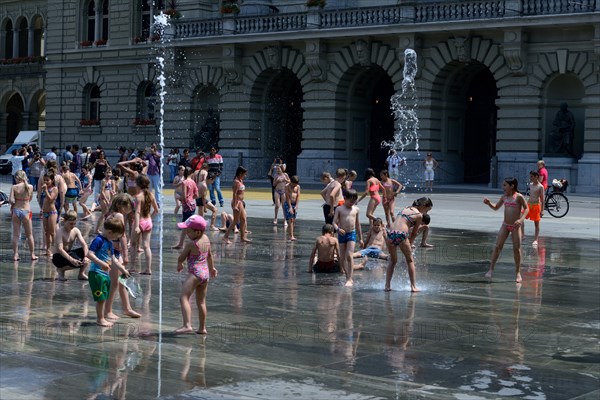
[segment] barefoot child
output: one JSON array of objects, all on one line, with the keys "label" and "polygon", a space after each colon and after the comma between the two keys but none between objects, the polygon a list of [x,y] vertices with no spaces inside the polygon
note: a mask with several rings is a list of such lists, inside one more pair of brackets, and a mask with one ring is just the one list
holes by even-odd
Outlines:
[{"label": "barefoot child", "polygon": [[381,182],[384,188],[385,196],[383,202],[383,206],[386,218],[387,226],[391,226],[391,223],[395,221],[395,202],[396,196],[400,193],[403,188],[403,185],[395,179],[390,178],[388,170],[382,170],[380,173]]},{"label": "barefoot child", "polygon": [[359,220],[359,209],[355,204],[358,198],[357,192],[352,189],[344,192],[344,202],[343,206],[337,207],[335,211],[333,225],[334,229],[338,231],[338,238],[340,249],[340,265],[346,276],[346,281],[345,286],[349,287],[353,286],[352,271],[353,273],[353,265],[352,256],[354,252],[357,236],[361,247],[363,244],[361,226]]},{"label": "barefoot child", "polygon": [[40,189],[40,195],[42,206],[42,221],[45,238],[46,252],[47,257],[52,255],[52,247],[55,239],[58,214],[56,206],[56,200],[58,196],[58,190],[55,185],[55,175],[53,171],[48,171],[43,178],[43,182]]},{"label": "barefoot child", "polygon": [[141,242],[141,246],[145,252],[146,268],[140,273],[144,275],[152,275],[152,253],[150,243],[152,230],[153,226],[152,221],[152,217],[158,214],[159,210],[156,200],[153,194],[149,189],[150,181],[146,175],[138,175],[136,179],[136,185],[139,191],[135,199],[135,212],[134,233],[131,239],[131,263],[135,271],[138,244]]},{"label": "barefoot child", "polygon": [[82,184],[77,175],[70,171],[69,166],[63,164],[62,169],[62,176],[67,186],[67,189],[65,195],[65,201],[63,205],[65,212],[69,211],[69,204],[72,204],[75,211],[77,214],[77,201]]},{"label": "barefoot child", "polygon": [[317,238],[309,259],[308,273],[336,273],[340,272],[339,261],[340,257],[339,252],[339,245],[338,241],[334,236],[334,227],[330,224],[325,224],[322,228],[322,235]]},{"label": "barefoot child", "polygon": [[421,291],[416,286],[416,270],[412,252],[412,245],[419,231],[420,226],[423,220],[423,215],[429,212],[433,206],[432,200],[427,197],[423,197],[415,201],[412,206],[403,209],[399,216],[387,231],[387,246],[390,253],[390,257],[388,263],[386,276],[385,291],[391,291],[391,282],[394,270],[398,260],[398,247],[404,255],[407,263],[410,282],[412,292]]},{"label": "barefoot child", "polygon": [[[273,224],[277,226],[277,221],[279,209],[286,203],[286,199],[285,195],[287,186],[290,181],[288,174],[284,172],[281,166],[276,166],[275,169],[276,173],[273,175],[277,176],[273,179],[274,195],[274,217]],[[288,221],[285,218],[285,210],[284,213],[284,221]]]},{"label": "barefoot child", "polygon": [[[72,269],[79,269],[78,280],[89,280],[85,273],[88,265],[88,263],[85,257],[88,251],[88,247],[79,229],[75,226],[77,222],[77,213],[73,210],[69,210],[63,216],[61,226],[58,230],[56,238],[56,252],[52,257],[52,262],[57,269],[58,277],[58,281],[66,281],[65,272]],[[78,241],[81,247],[73,250],[74,241]]]},{"label": "barefoot child", "polygon": [[[203,217],[207,210],[212,212],[212,215],[210,223],[210,230],[218,230],[215,226],[216,219],[218,210],[207,198],[208,190],[208,186],[214,184],[217,175],[213,172],[209,172],[206,176],[205,180],[198,185],[198,201],[199,199],[198,214]],[[209,164],[205,164],[207,166]]]},{"label": "barefoot child", "polygon": [[86,204],[88,198],[93,192],[93,183],[92,176],[89,170],[89,166],[83,165],[81,169],[81,173],[79,179],[82,185],[80,192],[80,196],[78,200],[80,206],[82,207],[84,214],[82,219],[86,219],[91,217],[92,213]]},{"label": "barefoot child", "polygon": [[387,197],[385,188],[379,180],[375,177],[375,173],[373,169],[369,168],[365,171],[366,186],[366,190],[361,196],[356,203],[358,204],[362,199],[368,195],[371,197],[367,206],[366,215],[369,221],[369,224],[371,227],[375,218],[374,214],[377,207],[381,202],[381,197],[379,194],[379,189],[383,190],[383,196],[384,202],[387,202]]},{"label": "barefoot child", "polygon": [[508,235],[511,234],[512,238],[516,275],[515,281],[519,284],[522,280],[520,272],[521,256],[521,232],[520,227],[529,211],[528,205],[524,198],[518,191],[518,182],[516,178],[505,178],[503,185],[504,194],[496,204],[492,203],[487,197],[482,201],[495,211],[504,205],[504,220],[501,226],[492,255],[490,264],[490,268],[485,277],[491,280],[495,266]]},{"label": "barefoot child", "polygon": [[109,273],[112,267],[118,269],[124,276],[130,276],[124,266],[119,263],[114,254],[113,241],[117,241],[124,233],[125,228],[123,222],[116,218],[105,219],[102,230],[89,246],[89,250],[86,256],[91,262],[89,276],[89,282],[93,297],[96,302],[97,325],[105,327],[110,327],[114,324],[105,318],[105,303],[108,298],[111,284]]},{"label": "barefoot child", "polygon": [[389,256],[383,252],[382,248],[385,244],[385,230],[383,222],[381,218],[375,218],[371,227],[366,235],[365,248],[357,252],[353,253],[353,258],[363,258],[362,267],[366,261],[367,258],[374,258],[387,260]]},{"label": "barefoot child", "polygon": [[[195,213],[196,205],[195,199],[198,197],[198,191],[196,183],[192,178],[193,172],[190,167],[185,167],[184,173],[184,177],[180,184],[182,195],[181,201],[182,203],[182,222],[184,222]],[[185,231],[182,230],[178,243],[171,248],[173,249],[182,249],[185,238]]]},{"label": "barefoot child", "polygon": [[290,178],[290,182],[286,185],[285,190],[284,202],[283,207],[284,211],[285,219],[288,224],[287,230],[289,234],[289,241],[295,241],[294,231],[299,201],[300,191],[299,179],[297,175],[295,175]]},{"label": "barefoot child", "polygon": [[21,225],[24,229],[29,248],[31,260],[35,260],[39,258],[35,255],[35,247],[32,226],[32,214],[30,204],[33,194],[33,186],[27,183],[27,178],[26,173],[22,170],[18,170],[14,177],[16,184],[11,187],[9,198],[12,216],[12,246],[14,255],[13,260],[18,262],[19,258],[18,247],[21,231]]},{"label": "barefoot child", "polygon": [[[538,245],[539,234],[540,230],[540,220],[543,215],[544,205],[544,188],[539,180],[540,178],[539,172],[531,170],[530,173],[530,194],[527,201],[529,208],[529,213],[526,215],[526,219],[533,221],[535,229],[533,245],[534,247]],[[524,223],[522,226],[522,235],[524,235]]]},{"label": "barefoot child", "polygon": [[[105,318],[112,320],[116,320],[120,317],[113,313],[112,306],[118,290],[124,314],[132,318],[138,318],[142,316],[131,307],[128,290],[119,280],[119,270],[115,268],[111,268],[109,275],[112,283],[107,301],[105,305]],[[126,224],[126,216],[130,214],[134,208],[133,198],[128,193],[119,193],[113,197],[106,218],[109,219],[117,219],[121,221],[124,227]],[[118,240],[113,242],[115,257],[119,263],[125,266],[129,261],[126,232]]]},{"label": "barefoot child", "polygon": [[188,275],[183,285],[180,299],[183,321],[183,325],[174,332],[179,333],[189,333],[193,331],[190,301],[192,294],[196,291],[196,300],[199,316],[199,328],[196,332],[200,334],[206,334],[206,316],[207,312],[205,299],[206,299],[208,282],[210,277],[217,278],[218,271],[215,269],[211,249],[210,241],[205,232],[207,224],[204,218],[197,215],[193,215],[184,222],[176,224],[178,227],[185,230],[188,237],[191,241],[186,242],[185,246],[178,258],[177,272],[181,272],[185,268],[183,263],[187,261],[187,267]]}]

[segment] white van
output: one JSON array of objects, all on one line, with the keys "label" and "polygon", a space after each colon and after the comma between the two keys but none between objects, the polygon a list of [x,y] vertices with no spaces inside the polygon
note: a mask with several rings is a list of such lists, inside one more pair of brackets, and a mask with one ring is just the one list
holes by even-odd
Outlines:
[{"label": "white van", "polygon": [[12,152],[14,149],[18,150],[26,145],[35,144],[41,148],[41,131],[36,130],[34,131],[20,131],[14,142],[7,150],[4,154],[0,156],[0,174],[6,175],[12,172],[12,165],[10,161],[12,157]]}]

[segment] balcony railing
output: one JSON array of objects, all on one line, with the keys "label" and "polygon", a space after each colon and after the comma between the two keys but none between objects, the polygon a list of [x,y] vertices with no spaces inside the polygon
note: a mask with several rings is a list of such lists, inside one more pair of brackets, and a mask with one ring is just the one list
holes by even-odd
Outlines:
[{"label": "balcony railing", "polygon": [[480,0],[478,1],[460,1],[423,4],[417,1],[401,5],[330,10],[326,9],[312,9],[308,12],[272,14],[261,16],[224,17],[219,19],[182,19],[173,21],[175,38],[192,38],[225,35],[239,35],[290,31],[315,30],[352,27],[431,23],[450,21],[459,21],[542,15],[559,15],[579,13],[599,12],[597,0]]}]

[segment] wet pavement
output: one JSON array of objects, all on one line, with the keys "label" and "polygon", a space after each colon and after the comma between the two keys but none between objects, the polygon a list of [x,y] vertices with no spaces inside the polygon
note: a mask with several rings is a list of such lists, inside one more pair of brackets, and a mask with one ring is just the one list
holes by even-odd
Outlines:
[{"label": "wet pavement", "polygon": [[[76,280],[76,271],[67,272],[68,282],[55,281],[55,269],[44,256],[38,261],[12,262],[8,209],[0,208],[0,399],[148,399],[281,399],[285,398],[318,399],[483,399],[508,397],[534,399],[597,399],[600,395],[600,285],[597,199],[579,199],[586,207],[573,207],[566,218],[543,220],[541,241],[534,249],[527,238],[523,250],[523,284],[515,285],[511,245],[506,244],[492,284],[483,278],[502,215],[479,207],[482,195],[473,195],[472,206],[465,206],[465,195],[435,195],[431,241],[435,248],[416,250],[418,294],[410,294],[405,265],[399,265],[389,294],[383,291],[385,262],[370,260],[365,271],[355,272],[356,286],[344,289],[342,276],[306,274],[311,247],[321,228],[318,200],[305,201],[301,212],[312,217],[301,221],[297,242],[286,242],[282,226],[273,227],[269,200],[249,200],[250,218],[253,243],[222,245],[220,233],[210,232],[219,277],[209,282],[207,335],[175,335],[171,332],[182,324],[178,297],[183,276],[176,273],[176,252],[169,247],[178,235],[171,214],[165,214],[162,247],[157,229],[153,233],[154,276],[135,276],[143,292],[132,304],[144,316],[140,319],[121,318],[112,329],[95,326],[95,310],[88,283]],[[41,225],[38,216],[34,217],[35,241],[41,244]],[[91,223],[80,221],[79,228],[90,238]],[[563,233],[551,228],[552,224],[562,224]],[[193,305],[193,322],[197,329],[197,311]]]}]

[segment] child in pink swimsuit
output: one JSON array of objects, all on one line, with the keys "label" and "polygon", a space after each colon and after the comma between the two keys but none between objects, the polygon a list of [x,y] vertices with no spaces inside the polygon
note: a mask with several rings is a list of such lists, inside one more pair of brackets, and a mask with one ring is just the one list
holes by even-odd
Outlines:
[{"label": "child in pink swimsuit", "polygon": [[193,329],[191,321],[191,313],[190,298],[195,290],[199,316],[199,328],[196,333],[203,334],[207,334],[206,325],[206,298],[208,282],[210,277],[216,277],[218,273],[214,266],[209,238],[205,234],[207,224],[205,219],[201,216],[197,215],[193,215],[184,222],[176,224],[178,227],[186,230],[186,234],[191,241],[186,242],[185,246],[179,256],[177,269],[180,273],[184,268],[184,262],[187,262],[187,267],[188,275],[183,285],[180,299],[183,321],[183,325],[174,331],[177,333],[191,333]]}]

